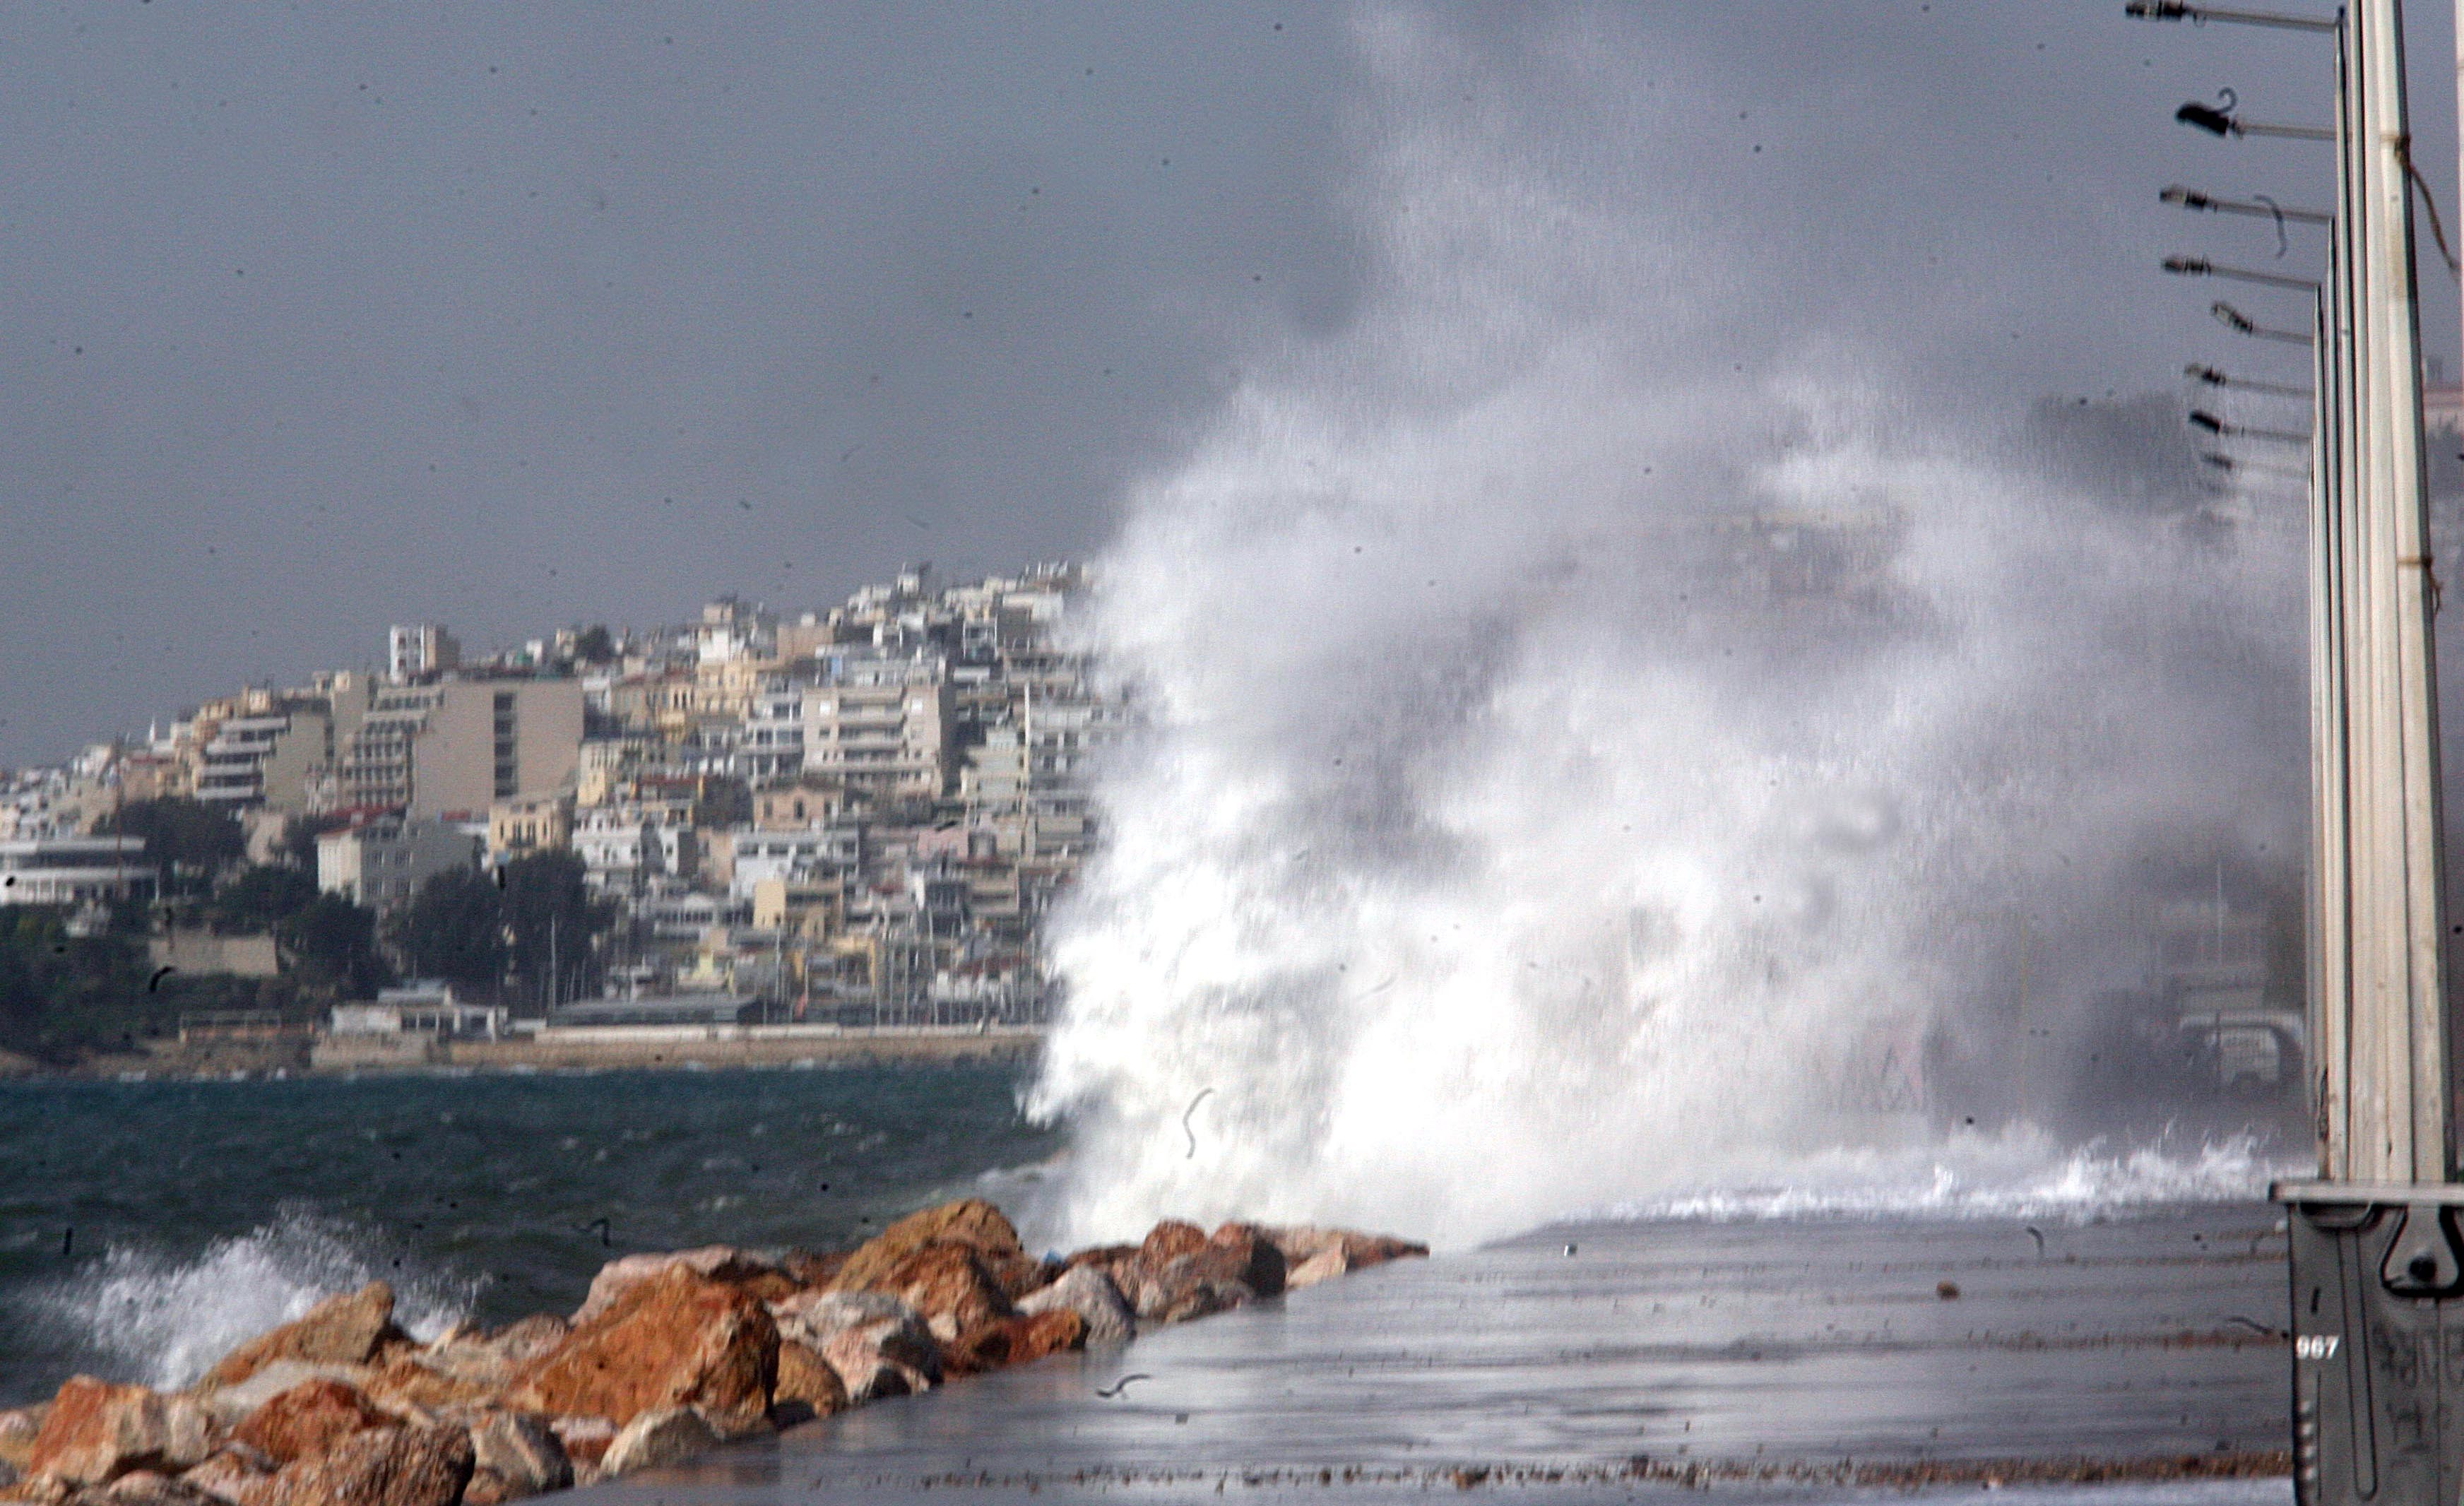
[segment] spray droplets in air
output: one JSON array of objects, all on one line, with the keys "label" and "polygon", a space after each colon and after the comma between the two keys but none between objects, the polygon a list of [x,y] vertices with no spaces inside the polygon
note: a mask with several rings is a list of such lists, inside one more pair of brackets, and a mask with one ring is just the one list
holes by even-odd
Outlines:
[{"label": "spray droplets in air", "polygon": [[477,1283],[427,1271],[405,1274],[399,1262],[378,1258],[379,1237],[366,1229],[288,1208],[277,1218],[243,1235],[216,1240],[191,1258],[181,1262],[139,1247],[114,1246],[98,1261],[28,1296],[26,1317],[74,1342],[90,1365],[115,1379],[135,1379],[165,1390],[188,1386],[229,1350],[273,1326],[300,1318],[322,1298],[352,1291],[382,1276],[396,1287],[396,1320],[416,1337],[429,1336],[468,1311]]},{"label": "spray droplets in air", "polygon": [[[1511,123],[1430,124],[1397,82],[1391,113],[1364,129],[1375,289],[1344,335],[1258,364],[1181,466],[1135,489],[1089,630],[1149,728],[1100,789],[1106,843],[1054,933],[1070,1000],[1031,1102],[1076,1124],[1076,1153],[1048,1218],[1078,1237],[1115,1236],[1162,1213],[1360,1222],[1456,1243],[1681,1188],[1787,1181],[1787,1168],[1850,1146],[1927,1133],[1921,1106],[1892,1099],[1932,1062],[1987,1050],[2016,915],[2049,937],[2034,966],[2046,997],[2122,966],[2139,856],[2185,834],[2265,835],[2298,815],[2298,622],[2282,612],[2299,540],[2148,481],[2104,447],[2092,466],[2020,434],[1903,408],[1883,362],[1830,340],[1775,338],[1747,254],[1611,157],[1519,137]],[[1372,30],[1369,51],[1395,80],[1436,66],[1418,32]],[[1181,1121],[1211,1087],[1195,1153]]]}]

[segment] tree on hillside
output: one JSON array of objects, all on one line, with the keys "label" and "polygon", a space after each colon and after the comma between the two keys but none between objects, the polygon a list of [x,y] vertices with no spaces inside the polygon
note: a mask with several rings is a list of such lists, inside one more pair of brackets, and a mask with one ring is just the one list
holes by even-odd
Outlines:
[{"label": "tree on hillside", "polygon": [[456,868],[429,879],[388,928],[388,937],[413,976],[442,978],[472,991],[493,994],[502,975],[506,954],[498,892],[494,880],[473,870]]},{"label": "tree on hillside", "polygon": [[61,912],[52,907],[22,906],[0,910],[0,1047],[66,1065],[93,1049],[127,1049],[140,1035],[159,1028],[175,1004],[148,990],[149,968],[141,939],[114,929],[92,935],[72,934]]},{"label": "tree on hillside", "polygon": [[256,933],[273,931],[319,898],[314,877],[288,866],[252,865],[240,869],[215,890],[205,910],[213,928],[228,933]]},{"label": "tree on hillside", "polygon": [[608,629],[603,624],[595,624],[581,633],[576,640],[573,648],[573,656],[576,662],[593,665],[605,665],[615,659],[615,646]]},{"label": "tree on hillside", "polygon": [[143,838],[146,844],[146,858],[163,875],[165,898],[196,896],[207,893],[224,869],[245,858],[246,840],[242,828],[227,812],[186,797],[170,797],[131,802],[97,823],[97,833]]},{"label": "tree on hillside", "polygon": [[295,971],[302,986],[330,992],[337,998],[367,998],[392,978],[378,949],[375,914],[338,894],[320,894],[283,920],[277,935],[292,956]]},{"label": "tree on hillside", "polygon": [[503,923],[512,935],[510,961],[521,981],[520,998],[545,1005],[597,991],[597,959],[589,943],[607,919],[592,902],[584,882],[584,864],[570,852],[553,851],[517,858],[506,864],[500,899]]}]

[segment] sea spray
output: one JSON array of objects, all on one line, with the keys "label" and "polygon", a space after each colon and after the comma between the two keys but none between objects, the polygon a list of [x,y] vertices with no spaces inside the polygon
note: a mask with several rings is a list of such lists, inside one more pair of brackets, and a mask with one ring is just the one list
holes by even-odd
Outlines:
[{"label": "sea spray", "polygon": [[[1939,1079],[1988,1084],[2005,1117],[2045,1116],[2050,1068],[2027,1044],[2093,988],[2137,981],[2153,869],[2185,852],[2293,853],[2300,813],[2298,523],[2291,511],[2197,493],[2176,450],[2105,448],[2085,470],[2045,439],[2068,415],[1961,412],[1907,399],[1896,375],[1925,357],[1800,335],[1756,294],[1752,251],[1576,126],[1535,138],[1508,108],[1441,115],[1419,108],[1462,66],[1434,29],[1388,18],[1363,32],[1387,103],[1362,129],[1361,234],[1375,249],[1374,293],[1340,338],[1259,360],[1182,465],[1133,487],[1087,631],[1146,726],[1101,784],[1105,844],[1052,932],[1069,1003],[1029,1102],[1074,1124],[1074,1156],[1041,1216],[1071,1239],[1121,1235],[1163,1212],[1365,1222],[1457,1244],[1677,1188],[1782,1186],[1847,1147],[1937,1134]],[[1849,1090],[1872,1060],[1897,1061],[1914,1102]],[[1573,119],[1612,70],[1586,63],[1557,78]],[[1935,1185],[1932,1158],[1897,1162],[1916,1188]]]},{"label": "sea spray", "polygon": [[89,1366],[114,1380],[132,1380],[165,1389],[188,1386],[236,1344],[300,1316],[321,1299],[383,1277],[396,1287],[395,1320],[417,1337],[429,1337],[469,1311],[478,1281],[430,1271],[405,1271],[379,1252],[385,1242],[369,1231],[293,1208],[246,1234],[214,1240],[191,1259],[172,1260],[141,1247],[116,1245],[86,1268],[14,1298],[30,1318],[82,1353]]},{"label": "sea spray", "polygon": [[2071,1148],[2028,1126],[2016,1126],[1992,1136],[1952,1132],[1932,1146],[1897,1150],[1845,1147],[1800,1157],[1786,1168],[1786,1182],[1672,1190],[1637,1202],[1576,1212],[1583,1222],[1683,1218],[1721,1221],[1839,1218],[1963,1219],[2028,1219],[2074,1223],[2202,1204],[2262,1201],[2272,1181],[2308,1170],[2305,1165],[2255,1134],[2237,1134],[2191,1144],[2167,1135],[2142,1146],[2100,1143]]}]

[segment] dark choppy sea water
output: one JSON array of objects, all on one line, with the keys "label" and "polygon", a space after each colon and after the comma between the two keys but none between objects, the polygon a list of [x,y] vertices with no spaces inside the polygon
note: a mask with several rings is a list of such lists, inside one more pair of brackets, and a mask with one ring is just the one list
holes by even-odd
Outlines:
[{"label": "dark choppy sea water", "polygon": [[715,1242],[820,1248],[851,1244],[897,1214],[943,1196],[979,1192],[1008,1203],[1060,1149],[1058,1133],[1027,1124],[1017,1110],[1017,1068],[961,1066],[267,1080],[0,1083],[0,1406],[44,1396],[74,1370],[169,1386],[188,1381],[232,1344],[302,1310],[319,1294],[384,1276],[398,1287],[402,1317],[417,1331],[467,1315],[485,1322],[575,1307],[597,1267],[615,1255]]}]

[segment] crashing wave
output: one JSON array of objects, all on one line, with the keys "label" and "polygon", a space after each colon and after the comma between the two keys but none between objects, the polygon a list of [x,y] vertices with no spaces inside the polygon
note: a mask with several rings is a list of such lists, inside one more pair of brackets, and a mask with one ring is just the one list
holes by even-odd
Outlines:
[{"label": "crashing wave", "polygon": [[416,1337],[429,1337],[468,1313],[480,1282],[446,1274],[404,1270],[402,1260],[381,1255],[386,1241],[365,1228],[297,1209],[284,1209],[275,1219],[244,1234],[216,1239],[187,1260],[141,1247],[116,1245],[79,1272],[27,1294],[19,1302],[35,1323],[82,1351],[104,1374],[169,1390],[190,1385],[228,1351],[267,1329],[301,1317],[321,1298],[385,1277],[397,1289],[396,1320]]}]

